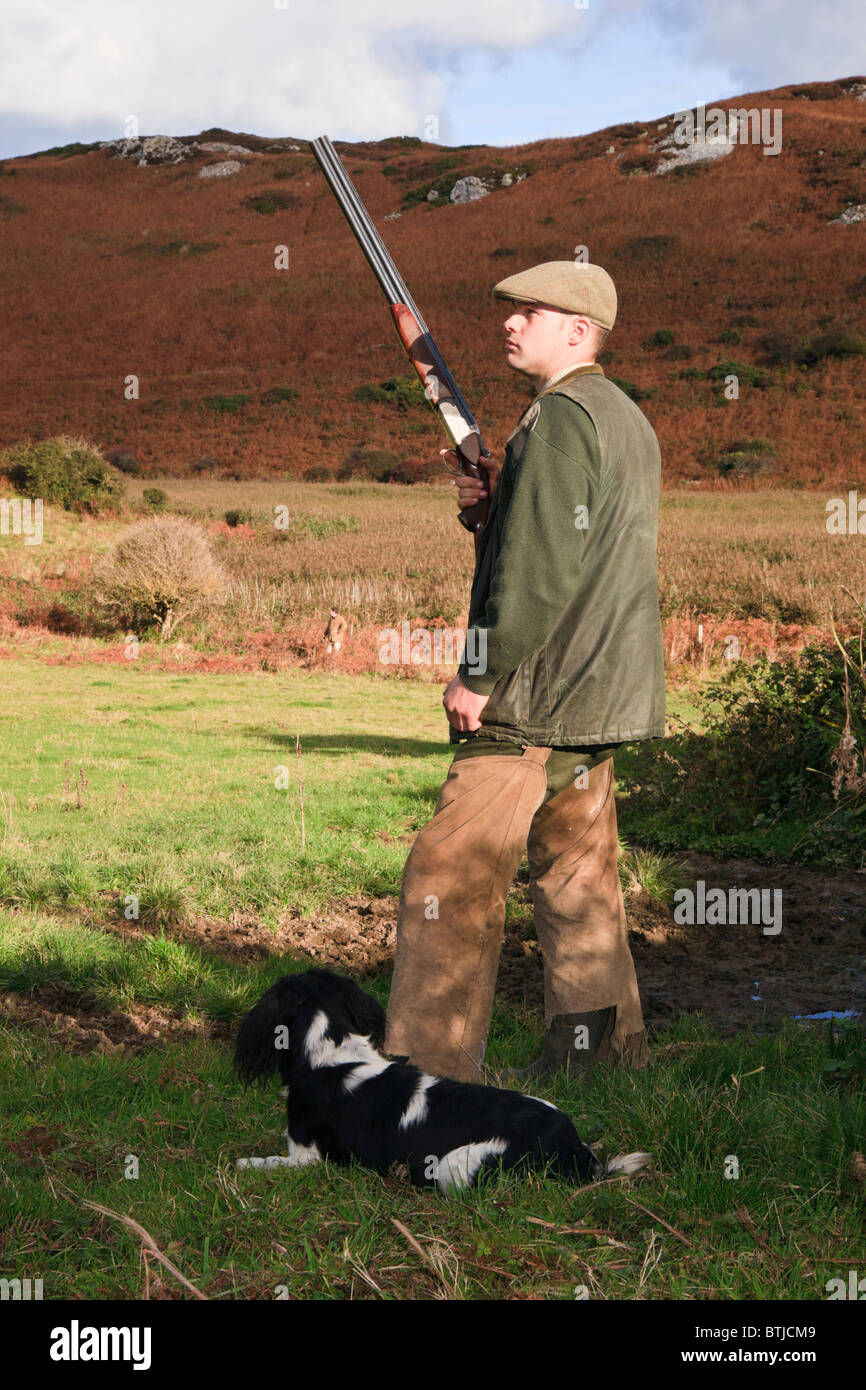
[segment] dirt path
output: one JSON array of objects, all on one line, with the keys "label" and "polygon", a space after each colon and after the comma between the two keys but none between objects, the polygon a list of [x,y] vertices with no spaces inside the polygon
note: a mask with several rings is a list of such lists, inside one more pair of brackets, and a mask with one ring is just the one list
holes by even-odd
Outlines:
[{"label": "dirt path", "polygon": [[[745,859],[718,861],[707,855],[684,856],[688,878],[725,889],[746,886],[783,891],[782,927],[778,935],[764,935],[760,925],[678,926],[669,910],[639,895],[627,905],[631,937],[647,1024],[660,1026],[684,1012],[697,1012],[727,1034],[751,1025],[771,1027],[785,1017],[853,1008],[866,1017],[866,874],[768,865]],[[172,935],[239,961],[255,961],[286,952],[360,976],[390,970],[399,899],[350,897],[313,920],[288,913],[275,933],[244,913],[225,920],[203,918],[173,930]],[[134,1050],[203,1032],[226,1037],[230,1029],[171,1018],[161,1010],[139,1007],[127,1014],[100,1014],[83,1006],[67,989],[48,984],[30,996],[0,995],[0,1016],[61,1035],[71,1049]],[[506,935],[499,976],[499,997],[541,1015],[543,1007],[542,960],[531,921],[531,904],[524,871],[509,892],[518,912]],[[143,927],[125,922],[110,928],[123,936],[142,936]]]}]

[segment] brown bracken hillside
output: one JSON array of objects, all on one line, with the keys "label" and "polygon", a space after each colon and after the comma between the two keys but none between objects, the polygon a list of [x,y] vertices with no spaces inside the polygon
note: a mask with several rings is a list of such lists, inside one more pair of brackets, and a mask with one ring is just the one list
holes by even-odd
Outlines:
[{"label": "brown bracken hillside", "polygon": [[[512,148],[438,146],[407,138],[336,146],[494,450],[499,453],[526,399],[526,383],[507,369],[502,349],[504,308],[489,297],[494,282],[537,261],[571,258],[579,245],[613,273],[620,294],[620,316],[603,359],[606,373],[627,384],[659,433],[667,480],[740,478],[785,485],[855,487],[864,481],[866,226],[856,210],[866,203],[866,78],[754,93],[717,106],[779,108],[784,115],[781,153],[765,156],[761,144],[737,144],[728,157],[658,175],[656,143],[673,130],[673,117]],[[304,140],[268,139],[215,130],[182,139],[244,145],[238,173],[198,178],[201,167],[233,156],[213,151],[179,164],[139,166],[100,147],[57,151],[6,161],[0,173],[0,233],[3,241],[0,445],[64,432],[134,456],[144,474],[301,475],[316,465],[334,469],[357,447],[428,461],[445,441],[424,398],[365,399],[362,390],[409,373],[382,296]],[[494,191],[476,201],[452,205],[449,189],[467,174],[487,179]],[[723,377],[734,372],[740,399],[725,400]],[[138,377],[139,399],[125,399],[125,382]],[[274,267],[280,245],[288,246],[288,269]]]}]

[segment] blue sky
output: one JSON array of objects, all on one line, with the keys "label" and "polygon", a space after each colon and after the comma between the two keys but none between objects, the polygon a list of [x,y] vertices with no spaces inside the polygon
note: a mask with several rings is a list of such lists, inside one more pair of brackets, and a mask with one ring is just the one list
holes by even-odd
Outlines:
[{"label": "blue sky", "polygon": [[142,134],[192,133],[215,125],[262,134],[373,140],[400,133],[428,138],[430,116],[436,117],[440,143],[521,143],[549,136],[577,135],[625,120],[650,120],[684,107],[785,84],[860,75],[866,71],[866,0],[586,0],[483,0],[276,0],[70,0],[3,0],[4,29],[0,60],[0,158],[75,140],[90,141],[123,135],[132,116]]}]

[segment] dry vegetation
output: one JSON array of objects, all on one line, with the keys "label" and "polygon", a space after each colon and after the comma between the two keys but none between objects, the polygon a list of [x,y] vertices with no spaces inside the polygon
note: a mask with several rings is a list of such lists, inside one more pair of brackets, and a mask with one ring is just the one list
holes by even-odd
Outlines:
[{"label": "dry vegetation", "polygon": [[[353,629],[338,662],[343,670],[378,669],[378,631],[404,621],[457,627],[465,623],[472,570],[472,542],[456,521],[456,499],[450,484],[401,488],[372,484],[307,484],[273,480],[242,483],[211,480],[164,480],[169,508],[200,527],[228,580],[224,595],[177,633],[185,645],[235,663],[277,665],[326,661],[320,638],[331,603],[348,617]],[[663,493],[659,551],[660,590],[668,664],[705,667],[722,656],[729,638],[737,636],[742,658],[800,648],[809,636],[820,634],[828,641],[831,609],[844,628],[858,616],[854,596],[866,596],[866,557],[862,537],[826,533],[826,495],[806,492],[678,489]],[[46,507],[44,544],[27,547],[19,536],[0,537],[0,618],[6,643],[39,642],[64,633],[80,654],[116,643],[126,627],[105,623],[97,577],[142,506],[143,482],[130,482],[126,514],[93,518]],[[228,511],[249,519],[232,527],[222,520]],[[275,526],[278,507],[287,525]]]},{"label": "dry vegetation", "polygon": [[[456,149],[393,141],[339,149],[495,450],[500,452],[523,397],[501,354],[503,312],[488,295],[493,282],[529,263],[571,257],[579,244],[615,274],[622,304],[606,369],[652,394],[641,402],[661,438],[666,479],[717,478],[719,461],[737,441],[765,441],[772,482],[844,487],[862,476],[862,358],[826,359],[817,366],[768,366],[762,386],[744,384],[735,403],[706,374],[725,360],[759,367],[763,337],[863,330],[866,277],[858,257],[866,224],[829,225],[850,202],[865,202],[866,105],[837,82],[798,95],[790,89],[750,95],[727,105],[766,105],[783,109],[783,148],[776,158],[745,144],[708,168],[660,178],[640,172],[654,122],[508,149]],[[407,371],[380,294],[307,147],[259,141],[257,154],[233,178],[197,180],[200,158],[178,167],[140,168],[100,151],[6,161],[0,176],[0,215],[8,274],[0,298],[6,332],[1,351],[5,388],[0,405],[0,443],[82,431],[109,449],[130,453],[146,474],[299,475],[313,466],[336,468],[355,445],[428,460],[442,442],[432,411],[357,399],[356,390]],[[463,207],[410,201],[416,190],[481,169],[506,170],[520,164],[530,177]],[[258,212],[249,198],[287,194],[273,212]],[[140,400],[124,399],[124,381],[132,373],[140,379]],[[289,269],[274,269],[274,248],[289,245]],[[674,336],[650,347],[660,329]]]}]

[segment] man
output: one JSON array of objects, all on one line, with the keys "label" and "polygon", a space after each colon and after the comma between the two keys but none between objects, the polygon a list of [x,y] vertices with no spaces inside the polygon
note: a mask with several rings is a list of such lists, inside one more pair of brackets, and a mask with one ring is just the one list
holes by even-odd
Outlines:
[{"label": "man", "polygon": [[[618,841],[613,786],[613,750],[625,742],[664,734],[664,681],[656,554],[660,453],[655,433],[638,408],[609,380],[595,359],[616,318],[614,282],[602,267],[565,261],[546,263],[499,282],[492,293],[513,304],[506,326],[508,364],[531,379],[536,396],[508,441],[502,468],[487,465],[492,503],[476,558],[469,617],[477,641],[466,650],[486,652],[486,671],[473,671],[464,660],[442,697],[457,750],[431,821],[418,835],[404,869],[385,1047],[435,1073],[480,1081],[504,926],[505,895],[527,849],[536,928],[544,962],[546,1036],[541,1056],[529,1072],[588,1071],[598,1060],[646,1065],[646,1040],[617,867]],[[460,479],[459,505],[467,506],[489,491],[476,481]]]},{"label": "man", "polygon": [[341,647],[343,636],[348,625],[346,620],[335,607],[331,607],[329,615],[329,621],[322,638],[327,644],[326,652],[339,651]]}]

